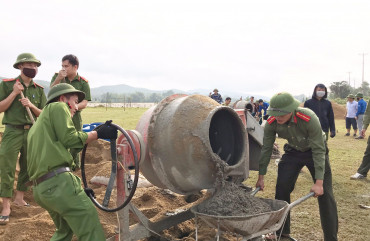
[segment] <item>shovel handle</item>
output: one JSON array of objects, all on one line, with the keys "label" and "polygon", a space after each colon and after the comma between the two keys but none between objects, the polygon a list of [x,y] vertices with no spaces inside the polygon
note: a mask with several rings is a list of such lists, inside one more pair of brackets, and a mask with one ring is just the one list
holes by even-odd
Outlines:
[{"label": "shovel handle", "polygon": [[310,193],[300,198],[293,202],[289,205],[289,209],[290,209],[299,204],[303,202],[311,197],[313,197],[315,193],[314,192],[310,192]]},{"label": "shovel handle", "polygon": [[260,192],[260,189],[262,188],[258,187],[257,188],[253,190],[250,194],[251,196],[255,196],[255,195],[259,190]]},{"label": "shovel handle", "polygon": [[[33,125],[35,123],[35,121],[31,112],[30,108],[28,107],[26,107],[26,109]],[[23,92],[20,93],[22,98],[25,98]]]}]

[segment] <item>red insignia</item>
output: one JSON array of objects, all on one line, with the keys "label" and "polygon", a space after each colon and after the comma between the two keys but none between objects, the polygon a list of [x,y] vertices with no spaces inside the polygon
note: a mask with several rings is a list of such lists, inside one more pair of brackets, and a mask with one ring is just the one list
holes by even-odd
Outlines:
[{"label": "red insignia", "polygon": [[277,119],[273,116],[272,116],[268,118],[267,121],[270,125],[271,124]]},{"label": "red insignia", "polygon": [[13,78],[9,79],[3,79],[4,82],[14,81],[15,79],[16,78]]},{"label": "red insignia", "polygon": [[40,85],[35,82],[33,82],[35,87],[37,87],[37,86],[43,89],[44,89],[44,87]]},{"label": "red insignia", "polygon": [[308,122],[310,121],[311,117],[300,112],[296,112],[296,116],[305,121]]},{"label": "red insignia", "polygon": [[89,81],[84,78],[85,77],[79,76],[79,81],[81,79],[85,81],[86,82],[87,82]]}]

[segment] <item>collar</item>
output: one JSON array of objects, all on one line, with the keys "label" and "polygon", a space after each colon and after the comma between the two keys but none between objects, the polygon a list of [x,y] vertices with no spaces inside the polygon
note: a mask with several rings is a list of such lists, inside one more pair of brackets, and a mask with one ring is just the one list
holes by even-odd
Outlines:
[{"label": "collar", "polygon": [[69,77],[65,77],[66,82],[70,82],[70,83],[74,81],[80,81],[81,79],[81,78],[78,73],[77,71],[77,75],[74,77],[75,78],[70,81],[68,78]]},{"label": "collar", "polygon": [[[21,75],[19,75],[16,79],[17,82],[18,80],[21,84],[25,86],[25,84],[22,78],[21,79]],[[37,87],[34,81],[33,80],[32,78],[31,80],[28,87],[33,86],[36,88]]]}]

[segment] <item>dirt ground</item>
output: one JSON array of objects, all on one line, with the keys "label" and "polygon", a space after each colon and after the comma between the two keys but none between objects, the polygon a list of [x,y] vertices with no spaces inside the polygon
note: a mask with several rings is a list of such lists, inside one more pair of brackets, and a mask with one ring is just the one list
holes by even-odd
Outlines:
[{"label": "dirt ground", "polygon": [[[26,241],[35,240],[39,241],[50,240],[55,230],[53,222],[46,211],[40,207],[34,200],[30,189],[25,196],[25,200],[30,203],[30,207],[21,207],[12,205],[9,224],[0,227],[0,240],[5,241]],[[205,191],[199,193],[190,197],[181,195],[152,186],[145,188],[138,188],[132,201],[138,209],[154,222],[166,216],[166,214],[176,212],[179,208],[183,209],[187,209],[209,196]],[[86,172],[87,180],[89,180],[94,176],[108,176],[110,173],[110,162],[106,160],[109,155],[109,144],[103,141],[99,141],[89,145],[86,158]],[[163,236],[170,240],[195,240],[195,229],[194,220],[192,219],[169,229],[164,232]],[[116,213],[108,213],[98,209],[99,217],[107,238],[114,236],[117,229],[117,217]],[[199,240],[212,240],[215,236],[215,230],[199,222],[198,227],[200,231]],[[94,190],[98,200],[102,199],[107,187],[94,184],[88,184]],[[233,235],[227,234],[222,238],[225,240],[234,240]],[[153,241],[158,239],[153,237],[144,240]],[[111,200],[115,200],[115,193],[113,193]],[[80,170],[76,174],[81,177]],[[131,219],[130,224],[136,223]]]}]

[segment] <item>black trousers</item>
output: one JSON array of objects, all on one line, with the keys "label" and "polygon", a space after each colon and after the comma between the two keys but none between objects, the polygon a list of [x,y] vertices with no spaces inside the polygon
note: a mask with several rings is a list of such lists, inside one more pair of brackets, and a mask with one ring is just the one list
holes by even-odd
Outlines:
[{"label": "black trousers", "polygon": [[[306,166],[309,170],[313,180],[315,183],[315,173],[314,164],[312,156],[312,151],[301,152],[284,146],[285,154],[283,155],[278,167],[278,175],[277,179],[275,199],[283,200],[289,203],[291,202],[290,195],[293,190],[301,169]],[[318,201],[320,213],[321,224],[323,231],[325,241],[337,241],[338,225],[338,218],[336,202],[333,194],[332,185],[332,175],[328,155],[328,149],[327,149],[325,157],[325,171],[323,183],[324,194],[318,197]],[[284,227],[282,231],[280,230],[283,234],[290,234],[290,215],[289,213]]]}]

